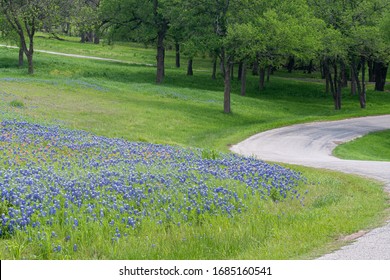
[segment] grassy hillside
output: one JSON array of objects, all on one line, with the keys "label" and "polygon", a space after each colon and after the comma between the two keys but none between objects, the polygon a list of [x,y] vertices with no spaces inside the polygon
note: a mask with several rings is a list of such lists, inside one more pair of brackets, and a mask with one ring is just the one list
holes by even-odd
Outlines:
[{"label": "grassy hillside", "polygon": [[[154,62],[154,50],[128,44],[109,46],[81,45],[73,41],[57,41],[38,37],[36,48],[126,60],[128,64],[64,57],[40,53],[35,54],[36,74],[28,77],[26,69],[17,67],[17,50],[0,48],[0,120],[14,120],[2,124],[0,176],[12,192],[3,191],[5,198],[0,206],[2,213],[19,215],[13,209],[26,199],[25,190],[35,190],[38,197],[44,197],[45,204],[34,204],[39,210],[33,218],[42,226],[3,235],[0,241],[0,259],[286,259],[311,258],[340,245],[339,238],[365,228],[379,225],[389,202],[380,184],[354,176],[294,166],[290,170],[256,161],[244,166],[244,160],[219,152],[255,133],[276,127],[303,122],[390,113],[389,92],[378,93],[369,88],[367,109],[361,111],[357,96],[350,96],[347,89],[343,94],[343,111],[334,111],[331,96],[324,94],[324,84],[306,81],[301,75],[274,74],[263,92],[257,91],[257,77],[248,76],[248,93],[246,97],[239,96],[239,81],[233,80],[232,106],[233,114],[223,114],[223,81],[220,75],[216,81],[211,80],[211,63],[207,57],[195,60],[196,74],[192,77],[185,76],[185,69],[175,69],[173,52],[168,51],[166,77],[163,85],[155,86],[155,68],[141,64]],[[278,188],[291,186],[273,180],[295,177],[300,178],[285,198]],[[186,149],[130,143],[124,140],[177,145]],[[186,218],[180,210],[203,202],[199,209],[191,208]],[[260,184],[262,188],[249,189],[255,183]],[[135,194],[139,201],[127,200]],[[73,129],[80,129],[94,134],[87,134]],[[217,208],[228,203],[228,208]],[[50,126],[58,123],[61,128]],[[11,204],[10,197],[17,197]]]},{"label": "grassy hillside", "polygon": [[[232,104],[233,115],[223,115],[223,81],[220,76],[217,81],[211,80],[211,64],[209,60],[200,58],[200,63],[193,77],[185,76],[185,69],[173,68],[173,52],[167,52],[167,67],[165,82],[160,86],[155,86],[154,67],[61,57],[39,53],[35,55],[36,74],[32,77],[27,76],[24,70],[16,68],[17,50],[1,48],[2,66],[0,77],[2,92],[8,94],[4,98],[8,102],[19,98],[25,105],[21,113],[27,116],[47,121],[61,120],[68,127],[89,130],[100,135],[122,137],[130,140],[177,144],[185,146],[205,147],[227,151],[227,147],[257,132],[276,127],[307,121],[337,119],[348,117],[382,114],[390,112],[390,96],[387,92],[383,93],[373,92],[369,88],[367,110],[360,110],[357,96],[350,96],[347,89],[343,97],[343,110],[338,112],[333,109],[332,97],[325,95],[323,85],[319,83],[309,83],[303,80],[276,76],[271,76],[271,81],[263,92],[257,91],[257,77],[248,77],[248,97],[240,97],[239,92],[239,82],[235,79],[233,83]],[[143,57],[137,63],[145,59],[148,63],[153,61],[154,50],[135,49],[130,46],[106,46],[84,45],[74,42],[59,42],[56,48],[57,41],[40,39],[37,43],[37,48],[48,46],[54,51],[76,52],[76,46],[82,46],[78,53],[97,54],[106,57],[120,58],[121,53],[127,55],[121,58],[131,61],[131,57]],[[89,53],[82,49],[90,49]]]},{"label": "grassy hillside", "polygon": [[367,160],[384,161],[390,161],[390,131],[386,130],[369,134],[355,140],[338,146],[334,151],[335,156],[345,159]]}]

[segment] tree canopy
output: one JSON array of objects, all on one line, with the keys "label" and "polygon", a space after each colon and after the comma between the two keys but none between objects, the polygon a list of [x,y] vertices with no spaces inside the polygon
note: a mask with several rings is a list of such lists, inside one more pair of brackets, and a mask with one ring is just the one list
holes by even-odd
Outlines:
[{"label": "tree canopy", "polygon": [[44,24],[54,17],[55,17],[58,5],[58,0],[0,0],[0,10],[6,22],[3,26],[10,34],[14,33],[18,34],[21,51],[26,55],[28,62],[28,73],[33,74],[34,70],[33,65],[34,43],[34,36],[37,31],[43,28]]}]

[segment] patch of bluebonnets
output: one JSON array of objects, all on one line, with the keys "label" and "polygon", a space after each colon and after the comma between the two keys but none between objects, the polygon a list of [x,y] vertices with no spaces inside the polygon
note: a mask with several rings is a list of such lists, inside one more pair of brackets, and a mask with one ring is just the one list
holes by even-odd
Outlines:
[{"label": "patch of bluebonnets", "polygon": [[[138,228],[146,218],[158,225],[169,223],[177,225],[190,224],[201,216],[209,215],[233,217],[247,211],[247,204],[250,199],[267,200],[304,199],[296,187],[305,180],[301,174],[274,164],[269,164],[254,158],[243,157],[233,154],[220,154],[214,159],[203,158],[201,149],[187,149],[173,146],[134,142],[97,136],[88,132],[13,120],[3,120],[0,125],[0,192],[2,208],[0,236],[29,228],[39,231],[41,227],[49,227],[62,223],[74,229],[89,223],[98,223],[115,228],[115,239],[122,235],[117,227]],[[61,251],[61,247],[57,247],[56,251]],[[54,230],[51,237],[56,237]],[[74,245],[75,252],[78,245]]]}]

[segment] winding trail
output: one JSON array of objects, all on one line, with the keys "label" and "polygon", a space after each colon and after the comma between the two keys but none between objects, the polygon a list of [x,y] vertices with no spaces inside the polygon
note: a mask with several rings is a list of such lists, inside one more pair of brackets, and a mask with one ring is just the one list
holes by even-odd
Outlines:
[{"label": "winding trail", "polygon": [[[343,160],[332,156],[333,149],[339,144],[350,141],[371,132],[390,129],[390,115],[348,119],[339,121],[317,122],[297,125],[275,129],[255,135],[232,147],[231,151],[239,154],[256,157],[263,160],[279,162],[333,170],[354,174],[376,179],[384,183],[386,191],[390,192],[390,162]],[[384,226],[373,230],[359,238],[353,243],[343,247],[339,250],[321,257],[320,259],[367,260],[390,260],[390,220]]]},{"label": "winding trail", "polygon": [[[58,56],[62,56],[76,58],[86,59],[104,61],[119,63],[129,64],[133,65],[146,66],[151,67],[155,66],[154,64],[140,63],[122,60],[117,59],[107,58],[92,56],[73,54],[58,52],[43,50],[35,49],[34,52],[41,53],[49,54]],[[19,47],[10,45],[0,44],[0,47],[2,47],[14,49],[19,49]]]}]

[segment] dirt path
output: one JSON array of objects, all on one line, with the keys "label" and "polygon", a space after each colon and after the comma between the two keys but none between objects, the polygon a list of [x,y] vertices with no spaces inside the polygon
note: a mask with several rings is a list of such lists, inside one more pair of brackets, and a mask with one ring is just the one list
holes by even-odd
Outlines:
[{"label": "dirt path", "polygon": [[[247,156],[255,156],[263,160],[302,165],[312,167],[329,169],[373,178],[384,182],[386,190],[390,192],[390,162],[361,161],[351,160],[342,160],[332,156],[332,151],[337,145],[354,139],[371,132],[390,129],[390,115],[357,118],[338,121],[324,122],[319,122],[297,125],[271,130],[253,136],[231,148],[232,151]],[[344,247],[340,250],[322,257],[321,259],[382,259],[390,260],[390,220],[386,225],[370,232],[357,239],[354,243]]]},{"label": "dirt path", "polygon": [[[139,63],[115,59],[90,56],[75,54],[70,54],[66,53],[58,52],[43,50],[34,50],[34,52],[41,53],[51,54],[54,55],[70,57],[76,58],[87,59],[105,61],[120,63],[130,64],[134,65],[149,66],[151,67],[156,65],[151,64],[141,63]],[[18,49],[19,47],[0,44],[0,47],[12,48],[13,49]]]}]

